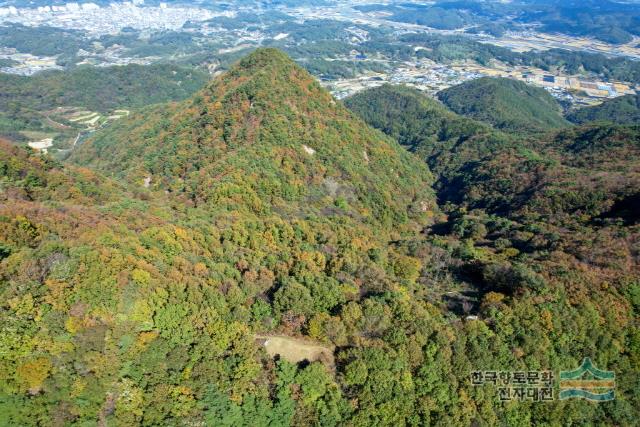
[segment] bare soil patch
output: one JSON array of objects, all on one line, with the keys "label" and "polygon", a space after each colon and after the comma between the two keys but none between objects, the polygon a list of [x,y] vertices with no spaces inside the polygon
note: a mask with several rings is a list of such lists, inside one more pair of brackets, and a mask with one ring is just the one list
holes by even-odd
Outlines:
[{"label": "bare soil patch", "polygon": [[319,361],[323,363],[328,367],[333,369],[335,365],[334,354],[334,347],[325,345],[308,340],[279,335],[256,335],[255,338],[264,348],[267,353],[272,357],[280,356],[283,359],[293,363],[298,363],[306,360],[310,362]]}]

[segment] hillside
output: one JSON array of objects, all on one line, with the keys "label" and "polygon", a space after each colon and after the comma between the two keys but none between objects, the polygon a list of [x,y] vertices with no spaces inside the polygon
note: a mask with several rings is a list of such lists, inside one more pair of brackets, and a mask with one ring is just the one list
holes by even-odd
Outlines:
[{"label": "hillside", "polygon": [[441,201],[449,201],[470,209],[481,209],[513,219],[527,219],[543,215],[547,221],[559,224],[574,221],[576,215],[595,218],[608,215],[609,210],[637,197],[634,188],[640,185],[637,159],[640,154],[638,126],[591,125],[520,138],[507,136],[475,121],[455,115],[417,90],[399,86],[384,86],[362,92],[346,100],[346,105],[360,115],[366,122],[388,134],[427,162],[436,175],[437,187]]},{"label": "hillside", "polygon": [[627,124],[631,125],[640,123],[640,95],[628,95],[608,100],[597,106],[580,108],[570,113],[567,117],[568,120],[575,123],[582,124],[589,122],[602,121],[606,121],[619,124]]},{"label": "hillside", "polygon": [[491,128],[481,123],[454,114],[437,101],[426,96],[418,90],[410,87],[385,84],[379,87],[360,92],[344,100],[346,107],[359,115],[369,124],[397,140],[410,151],[414,151],[425,144],[442,146],[447,140],[457,138],[468,139],[478,134],[492,133]]},{"label": "hillside", "polygon": [[208,79],[208,74],[199,70],[164,64],[147,66],[131,65],[100,68],[88,66],[82,66],[69,71],[49,71],[27,77],[0,73],[0,135],[9,136],[13,139],[22,139],[25,131],[46,132],[52,134],[61,132],[74,123],[65,123],[59,124],[51,121],[50,116],[57,116],[61,108],[75,108],[103,113],[109,113],[117,109],[133,109],[156,103],[185,99],[201,88]]},{"label": "hillside", "polygon": [[491,152],[510,143],[511,138],[483,123],[453,113],[436,100],[427,97],[417,89],[401,86],[384,85],[380,87],[361,92],[345,100],[345,105],[360,116],[370,125],[382,131],[426,161],[431,169],[438,176],[438,188],[442,189],[458,168],[466,162],[477,160]]},{"label": "hillside", "polygon": [[[538,328],[532,325],[521,342],[557,348],[552,353],[561,358],[569,349],[559,351],[557,336],[571,334],[563,325],[569,318],[586,319],[586,306],[602,313],[604,300],[633,317],[638,316],[637,279],[640,274],[640,265],[637,254],[640,231],[638,208],[640,129],[636,126],[594,125],[513,138],[502,144],[477,145],[471,140],[452,146],[422,137],[447,129],[448,124],[433,114],[434,106],[423,94],[401,88],[384,88],[364,92],[347,101],[371,124],[397,138],[401,142],[419,140],[430,150],[444,150],[440,158],[453,158],[446,168],[434,164],[440,204],[447,215],[446,221],[434,225],[430,232],[448,239],[460,239],[455,254],[464,262],[458,273],[473,278],[472,283],[483,292],[480,314],[488,322],[495,322],[506,313],[513,314],[512,322],[518,323],[523,319],[514,314],[540,310],[536,316],[551,316],[546,328],[549,341],[532,338],[531,333]],[[591,331],[604,339],[617,328],[611,324],[605,328],[597,327]],[[583,341],[582,351],[599,352],[595,348]],[[543,310],[541,304],[534,308],[534,300],[550,302]],[[569,315],[565,310],[578,305],[584,307]],[[512,341],[500,333],[491,340]],[[557,303],[565,298],[572,302],[562,308]],[[637,354],[640,349],[632,344],[628,354]],[[623,328],[630,332],[630,324],[623,320]],[[517,344],[511,351],[526,351]],[[508,335],[519,329],[510,325]],[[511,300],[503,305],[507,294]],[[543,349],[540,354],[551,355]],[[471,122],[467,129],[475,129]]]},{"label": "hillside", "polygon": [[131,115],[128,119],[89,140],[72,156],[72,160],[141,185],[148,178],[153,189],[165,190],[195,206],[206,204],[213,209],[248,210],[260,215],[276,210],[296,216],[315,214],[327,209],[348,213],[356,218],[388,224],[405,222],[409,205],[425,205],[424,211],[432,211],[431,176],[425,167],[403,150],[353,116],[320,87],[314,78],[283,54],[273,49],[257,50],[184,103],[155,108]]},{"label": "hillside", "polygon": [[535,143],[535,150],[520,147],[498,152],[467,168],[459,181],[464,188],[453,189],[460,194],[465,194],[465,202],[474,208],[481,208],[513,218],[543,220],[553,224],[584,223],[591,227],[603,218],[618,218],[633,224],[640,220],[637,212],[618,212],[617,209],[638,199],[640,182],[640,166],[636,160],[640,154],[640,128],[609,125],[591,125],[563,131],[545,136]]},{"label": "hillside", "polygon": [[483,77],[479,79],[469,81],[442,91],[438,93],[438,98],[454,112],[492,125],[496,128],[511,132],[532,131],[542,131],[552,128],[560,128],[568,125],[566,121],[562,118],[560,106],[547,91],[512,79]]},{"label": "hillside", "polygon": [[[235,425],[289,425],[309,418],[331,426],[354,415],[334,375],[320,361],[306,366],[274,361],[254,337],[260,333],[303,335],[327,348],[356,341],[357,329],[378,335],[392,318],[379,294],[400,301],[403,287],[415,286],[421,262],[395,243],[418,233],[436,214],[429,169],[380,133],[364,125],[324,91],[311,76],[277,50],[258,50],[185,103],[160,106],[112,125],[85,143],[73,159],[109,174],[123,185],[89,169],[53,164],[26,150],[0,144],[0,185],[6,198],[0,212],[1,296],[10,303],[1,307],[0,319],[13,327],[0,332],[1,412],[9,424],[28,425],[55,417],[61,423],[171,424],[187,419],[197,423]],[[371,319],[361,324],[360,314],[343,325],[339,312],[348,320],[354,310]]]},{"label": "hillside", "polygon": [[[624,205],[634,203],[633,186],[626,192],[594,210],[568,208],[560,216],[531,204],[507,212],[491,202],[499,193],[509,197],[523,178],[523,165],[508,154],[514,145],[488,145],[488,155],[473,141],[493,138],[489,127],[456,116],[404,89],[395,94],[399,114],[405,94],[418,113],[425,106],[425,121],[442,117],[435,127],[412,119],[397,131],[418,145],[441,144],[451,158],[446,173],[455,173],[458,194],[438,208],[433,191],[434,178],[424,160],[365,123],[336,101],[305,71],[278,50],[259,48],[186,101],[155,106],[101,129],[62,164],[28,150],[0,141],[0,323],[0,422],[10,425],[204,425],[243,426],[570,425],[599,424],[632,425],[640,407],[635,380],[640,351],[636,324],[640,308],[638,274],[639,227]],[[539,150],[562,164],[564,199],[592,167],[593,181],[610,176],[606,189],[624,186],[623,173],[636,179],[637,129],[596,127],[558,132],[535,141]],[[601,405],[581,400],[502,404],[497,386],[471,386],[470,372],[575,369],[586,355],[616,375],[616,400]],[[502,175],[482,173],[494,158],[505,157]],[[429,143],[409,134],[412,130],[427,133]],[[440,130],[458,127],[450,140]],[[465,140],[465,125],[478,127]],[[475,197],[485,191],[486,205]]]},{"label": "hillside", "polygon": [[145,105],[187,98],[206,83],[208,76],[204,71],[184,68],[176,65],[159,65],[143,66],[133,65],[98,68],[99,67],[82,66],[69,71],[50,71],[27,77],[0,73],[0,99],[5,108],[17,102],[33,109],[46,109],[64,105],[82,106],[89,109],[102,112],[121,107],[137,108]]}]

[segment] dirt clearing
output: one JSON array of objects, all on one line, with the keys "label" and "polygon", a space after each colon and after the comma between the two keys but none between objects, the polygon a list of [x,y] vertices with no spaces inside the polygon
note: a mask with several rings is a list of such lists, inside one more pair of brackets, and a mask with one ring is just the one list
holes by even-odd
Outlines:
[{"label": "dirt clearing", "polygon": [[328,346],[302,339],[276,335],[256,335],[255,337],[271,357],[278,355],[284,359],[292,363],[298,363],[305,360],[311,362],[316,361],[320,361],[330,368],[334,369],[334,358],[333,354],[334,350],[333,346]]}]

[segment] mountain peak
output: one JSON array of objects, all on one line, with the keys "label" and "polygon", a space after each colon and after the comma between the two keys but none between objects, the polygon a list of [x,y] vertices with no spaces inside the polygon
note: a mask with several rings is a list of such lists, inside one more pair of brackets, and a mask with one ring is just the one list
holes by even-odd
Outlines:
[{"label": "mountain peak", "polygon": [[259,69],[263,69],[268,67],[277,66],[281,67],[285,66],[296,66],[295,62],[281,50],[274,48],[258,48],[240,60],[236,65],[237,68],[248,70]]},{"label": "mountain peak", "polygon": [[283,52],[274,48],[259,48],[241,59],[231,67],[229,71],[221,76],[223,78],[214,79],[209,86],[214,86],[224,81],[228,81],[251,79],[263,79],[272,80],[276,79],[282,81],[288,80],[295,75],[304,77],[311,80],[316,80]]},{"label": "mountain peak", "polygon": [[231,109],[238,109],[245,113],[255,114],[259,112],[268,114],[279,113],[281,109],[290,109],[297,113],[302,112],[307,113],[312,110],[325,109],[334,109],[335,103],[330,94],[322,88],[316,79],[283,52],[273,48],[259,48],[238,62],[226,73],[211,81],[209,85],[195,97],[193,101],[202,101],[206,104],[219,102],[228,103]]},{"label": "mountain peak", "polygon": [[408,205],[414,206],[416,215],[431,211],[435,204],[430,186],[432,178],[426,166],[395,143],[357,118],[338,102],[306,71],[281,52],[274,49],[259,49],[236,64],[226,73],[218,77],[191,99],[179,104],[162,106],[136,114],[98,133],[74,154],[75,161],[96,167],[108,174],[120,175],[137,184],[164,190],[189,203],[230,210],[245,209],[260,213],[273,209],[292,215],[339,213],[364,219],[393,223],[405,221]]}]

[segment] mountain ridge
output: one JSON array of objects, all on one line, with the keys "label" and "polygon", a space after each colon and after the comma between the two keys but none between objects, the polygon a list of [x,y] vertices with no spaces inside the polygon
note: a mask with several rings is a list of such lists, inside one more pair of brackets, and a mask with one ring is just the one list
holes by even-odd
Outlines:
[{"label": "mountain ridge", "polygon": [[483,77],[478,79],[468,81],[441,91],[436,95],[444,104],[456,113],[487,123],[502,131],[515,133],[530,132],[539,132],[554,128],[561,128],[570,125],[562,118],[560,104],[545,90],[516,80],[505,78]]},{"label": "mountain ridge", "polygon": [[[56,162],[31,150],[0,143],[0,324],[0,419],[11,425],[112,425],[342,426],[594,424],[632,425],[639,407],[635,382],[640,351],[637,321],[640,310],[638,201],[640,128],[596,126],[555,131],[522,140],[457,116],[405,89],[392,93],[391,120],[406,140],[415,142],[412,154],[344,109],[292,62],[277,52],[258,50],[188,101],[149,108],[96,133],[71,159],[85,167]],[[597,366],[616,372],[616,401],[597,405],[588,401],[502,404],[496,387],[470,385],[471,372],[561,370],[576,367],[587,353]],[[284,350],[265,338],[285,335],[288,344],[313,341],[332,357],[293,363],[274,354]],[[442,188],[459,194],[437,207],[432,187],[433,177],[425,161],[437,166]],[[373,106],[384,112],[386,88]]]},{"label": "mountain ridge", "polygon": [[210,204],[235,210],[239,204],[259,213],[268,204],[293,213],[294,209],[317,212],[328,207],[328,202],[342,206],[353,205],[350,214],[382,222],[405,222],[406,211],[402,206],[416,205],[412,212],[435,210],[431,187],[432,176],[426,167],[387,137],[368,126],[331,97],[310,74],[297,65],[282,52],[267,48],[256,50],[187,101],[153,108],[125,119],[88,140],[70,157],[73,162],[98,169],[109,175],[119,176],[139,185],[146,181],[152,189],[165,190],[195,205]]},{"label": "mountain ridge", "polygon": [[634,95],[626,95],[604,101],[601,105],[580,108],[571,112],[567,115],[567,119],[573,123],[582,124],[598,121],[632,125],[640,122],[640,94]]}]

